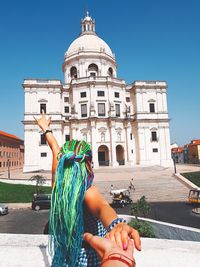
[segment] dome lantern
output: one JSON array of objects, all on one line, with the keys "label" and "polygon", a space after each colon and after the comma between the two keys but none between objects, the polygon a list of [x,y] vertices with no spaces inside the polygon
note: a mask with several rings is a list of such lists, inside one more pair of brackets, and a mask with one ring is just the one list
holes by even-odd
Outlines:
[{"label": "dome lantern", "polygon": [[91,32],[95,33],[95,20],[94,20],[89,16],[89,12],[87,10],[85,18],[81,20],[81,23],[82,31],[81,35],[85,34],[89,32],[89,33],[93,33]]}]

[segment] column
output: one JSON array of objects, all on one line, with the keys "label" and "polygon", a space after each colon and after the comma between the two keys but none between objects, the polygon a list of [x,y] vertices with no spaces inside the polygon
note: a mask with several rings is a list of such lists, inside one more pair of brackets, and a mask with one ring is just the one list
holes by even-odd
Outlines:
[{"label": "column", "polygon": [[71,139],[75,139],[73,140],[77,139],[77,129],[79,129],[75,126],[72,126],[71,130],[72,128],[72,135]]},{"label": "column", "polygon": [[115,140],[116,136],[115,125],[115,121],[111,121],[110,124],[110,136],[111,152],[111,166],[119,166],[118,162],[116,160],[116,145]]},{"label": "column", "polygon": [[98,168],[99,167],[98,158],[98,149],[96,141],[96,135],[97,137],[96,130],[96,123],[95,121],[91,121],[91,143],[93,154],[93,166],[94,168]]},{"label": "column", "polygon": [[[125,153],[126,151],[127,163],[128,165],[132,165],[134,164],[133,159],[133,154],[131,153],[131,149],[134,149],[132,148],[136,146],[132,144],[131,143],[135,141],[133,132],[132,134],[132,138],[133,137],[131,141],[130,137],[131,131],[131,126],[130,122],[126,122],[128,123],[125,126],[125,131],[126,135],[125,133],[126,141],[126,149]],[[135,150],[134,153],[136,153]]]}]

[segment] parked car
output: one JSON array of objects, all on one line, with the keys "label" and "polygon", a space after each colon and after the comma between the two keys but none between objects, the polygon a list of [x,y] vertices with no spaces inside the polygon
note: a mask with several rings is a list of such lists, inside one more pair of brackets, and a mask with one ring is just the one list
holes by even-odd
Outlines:
[{"label": "parked car", "polygon": [[4,215],[8,214],[8,206],[4,204],[0,203],[0,215]]},{"label": "parked car", "polygon": [[33,195],[32,204],[32,209],[38,211],[41,209],[50,209],[51,203],[51,194],[35,194]]}]

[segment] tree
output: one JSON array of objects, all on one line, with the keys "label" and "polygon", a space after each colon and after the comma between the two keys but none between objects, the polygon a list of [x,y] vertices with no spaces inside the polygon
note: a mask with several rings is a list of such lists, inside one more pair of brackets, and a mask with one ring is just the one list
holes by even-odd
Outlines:
[{"label": "tree", "polygon": [[42,193],[41,192],[41,191],[39,187],[40,186],[41,186],[46,183],[46,177],[45,177],[42,175],[35,175],[33,176],[28,180],[32,181],[36,181],[36,194]]},{"label": "tree", "polygon": [[151,237],[151,238],[155,237],[154,231],[152,227],[149,222],[143,221],[138,219],[138,217],[141,213],[145,218],[148,215],[151,209],[151,207],[149,203],[146,200],[145,196],[143,196],[134,204],[132,204],[131,210],[132,210],[131,214],[136,216],[134,220],[133,218],[129,224],[129,225],[134,228],[139,232],[140,236],[145,237]]},{"label": "tree", "polygon": [[132,212],[131,214],[136,216],[136,219],[140,213],[141,214],[145,217],[148,215],[151,209],[151,208],[150,204],[146,201],[146,197],[144,196],[143,196],[136,202],[138,203],[133,204],[131,208]]}]

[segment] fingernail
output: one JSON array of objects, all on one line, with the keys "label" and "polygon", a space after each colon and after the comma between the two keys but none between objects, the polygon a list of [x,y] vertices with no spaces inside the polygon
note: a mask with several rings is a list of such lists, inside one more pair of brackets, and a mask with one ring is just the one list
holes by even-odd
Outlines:
[{"label": "fingernail", "polygon": [[127,244],[125,243],[123,243],[123,250],[126,250],[127,248]]}]

